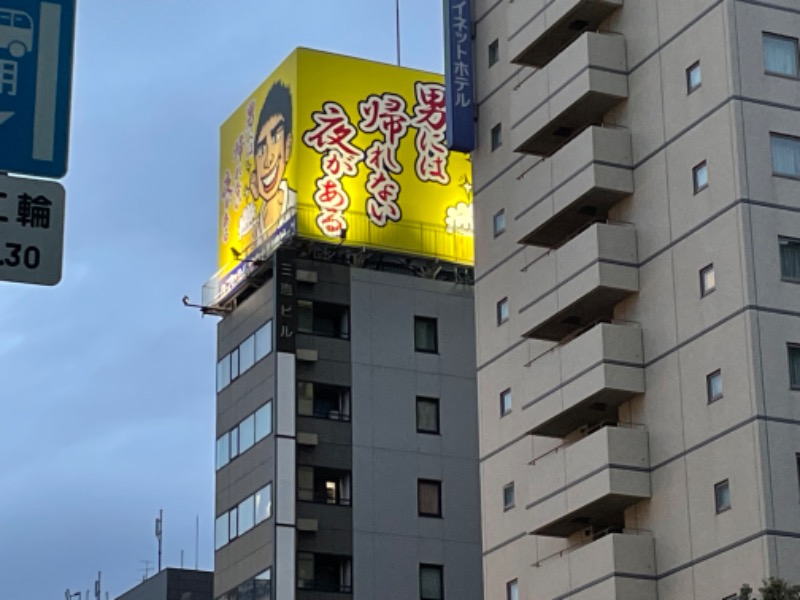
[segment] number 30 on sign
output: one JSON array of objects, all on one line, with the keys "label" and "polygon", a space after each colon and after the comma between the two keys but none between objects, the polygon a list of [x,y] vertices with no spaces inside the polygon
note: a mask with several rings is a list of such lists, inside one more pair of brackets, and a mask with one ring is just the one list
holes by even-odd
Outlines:
[{"label": "number 30 on sign", "polygon": [[45,285],[56,285],[61,279],[63,256],[63,240],[65,195],[63,186],[55,182],[4,176],[0,176],[0,281],[7,281]]}]

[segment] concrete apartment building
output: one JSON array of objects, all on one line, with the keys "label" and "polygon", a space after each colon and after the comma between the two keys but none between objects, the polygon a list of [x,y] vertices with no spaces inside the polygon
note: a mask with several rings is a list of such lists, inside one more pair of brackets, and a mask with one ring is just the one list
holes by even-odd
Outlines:
[{"label": "concrete apartment building", "polygon": [[282,600],[397,599],[453,597],[476,600],[482,597],[473,308],[472,285],[412,276],[407,262],[390,258],[380,259],[385,270],[352,267],[344,260],[324,260],[280,250],[235,300],[235,308],[218,325],[218,355],[215,598],[278,598]]},{"label": "concrete apartment building", "polygon": [[179,568],[165,568],[119,596],[115,600],[213,600],[213,572]]},{"label": "concrete apartment building", "polygon": [[732,597],[744,581],[757,586],[768,575],[797,581],[800,558],[800,287],[800,70],[798,66],[799,5],[795,0],[474,0],[474,19],[479,148],[473,153],[476,237],[476,308],[485,599],[720,599]]}]

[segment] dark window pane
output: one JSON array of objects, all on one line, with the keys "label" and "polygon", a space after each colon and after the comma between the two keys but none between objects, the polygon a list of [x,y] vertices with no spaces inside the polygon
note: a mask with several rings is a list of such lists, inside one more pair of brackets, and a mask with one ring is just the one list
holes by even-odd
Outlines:
[{"label": "dark window pane", "polygon": [[441,516],[441,482],[433,480],[418,480],[418,511],[421,516]]},{"label": "dark window pane", "polygon": [[439,399],[431,398],[418,397],[416,403],[417,431],[424,433],[439,433]]},{"label": "dark window pane", "polygon": [[441,566],[437,565],[420,565],[420,596],[421,600],[443,600],[443,570]]}]

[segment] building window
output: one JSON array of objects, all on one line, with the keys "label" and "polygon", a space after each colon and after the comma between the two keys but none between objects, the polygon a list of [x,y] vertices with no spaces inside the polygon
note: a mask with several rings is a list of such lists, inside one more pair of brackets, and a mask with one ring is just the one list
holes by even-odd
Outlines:
[{"label": "building window", "polygon": [[717,370],[706,376],[707,388],[707,399],[709,403],[711,403],[722,398],[723,394],[722,387],[722,381],[721,370]]},{"label": "building window", "polygon": [[788,344],[788,354],[790,377],[790,387],[794,390],[800,390],[800,345],[792,344]]},{"label": "building window", "polygon": [[298,331],[316,336],[349,339],[349,311],[348,306],[307,300],[298,300]]},{"label": "building window", "polygon": [[228,513],[226,512],[215,519],[215,550],[219,550],[223,546],[229,542],[228,517]]},{"label": "building window", "polygon": [[706,296],[715,290],[715,273],[713,263],[700,270],[700,280],[701,296]]},{"label": "building window", "polygon": [[716,512],[718,514],[728,510],[731,508],[731,503],[729,483],[728,479],[716,484],[714,488]]},{"label": "building window", "polygon": [[301,465],[297,467],[297,498],[301,501],[322,504],[351,506],[351,472],[346,470]]},{"label": "building window", "polygon": [[776,175],[796,178],[800,178],[800,138],[779,134],[772,133],[770,136],[770,142],[772,158],[773,174]]},{"label": "building window", "polygon": [[222,358],[217,364],[217,392],[221,391],[233,381],[250,369],[257,362],[272,352],[272,321],[269,321],[246,339],[236,348]]},{"label": "building window", "polygon": [[800,453],[796,453],[795,457],[796,459],[796,470],[798,478],[798,489],[800,492]]},{"label": "building window", "polygon": [[798,40],[795,38],[766,33],[763,33],[763,43],[764,61],[765,69],[768,74],[796,77],[798,76]]},{"label": "building window", "polygon": [[439,423],[439,399],[427,397],[416,397],[416,415],[417,433],[440,434]]},{"label": "building window", "polygon": [[217,392],[219,392],[230,384],[231,380],[230,355],[228,354],[223,357],[217,364],[217,371],[216,375],[217,387]]},{"label": "building window", "polygon": [[443,567],[440,565],[420,564],[419,572],[420,586],[420,600],[443,600],[444,596],[443,589]]},{"label": "building window", "polygon": [[515,486],[513,481],[503,487],[503,506],[505,512],[515,506]]},{"label": "building window", "polygon": [[502,144],[502,125],[498,122],[491,130],[491,151],[497,150]]},{"label": "building window", "polygon": [[493,227],[494,237],[498,236],[504,232],[506,228],[505,212],[503,208],[495,214],[493,218]]},{"label": "building window", "polygon": [[256,442],[260,441],[272,433],[272,401],[270,400],[255,412],[255,428]]},{"label": "building window", "polygon": [[228,464],[230,457],[230,442],[228,433],[224,433],[221,437],[217,439],[216,448],[216,468],[219,469]]},{"label": "building window", "polygon": [[415,316],[415,328],[414,332],[415,340],[415,351],[419,352],[434,353],[438,353],[437,318]]},{"label": "building window", "polygon": [[781,271],[781,276],[784,281],[800,282],[800,240],[781,237],[779,240],[779,244]]},{"label": "building window", "polygon": [[[352,580],[352,558],[348,556],[305,552],[297,552],[297,587],[304,590],[313,590],[317,592],[345,594],[352,594],[353,589]],[[321,597],[315,593],[312,597]]]},{"label": "building window", "polygon": [[272,486],[271,483],[254,494],[255,508],[255,522],[258,524],[272,517]]},{"label": "building window", "polygon": [[515,579],[506,583],[506,600],[519,600],[518,589],[518,583],[517,579]]},{"label": "building window", "polygon": [[338,421],[350,421],[350,388],[310,382],[298,382],[297,402],[299,415]]},{"label": "building window", "polygon": [[237,425],[217,439],[216,456],[216,468],[220,469],[232,460],[272,433],[272,401],[270,400],[255,412],[249,415]]},{"label": "building window", "polygon": [[510,413],[512,409],[512,398],[511,389],[509,388],[500,393],[500,411],[501,417],[506,415]]},{"label": "building window", "polygon": [[490,43],[488,47],[488,66],[491,67],[499,61],[499,41],[500,40],[496,39]]},{"label": "building window", "polygon": [[436,480],[418,479],[418,513],[420,516],[433,517],[441,517],[441,482]]},{"label": "building window", "polygon": [[691,93],[701,86],[702,81],[701,68],[699,61],[689,67],[686,71],[687,91]]},{"label": "building window", "polygon": [[497,325],[500,325],[508,321],[509,316],[508,299],[507,297],[499,301],[496,306],[496,311]]},{"label": "building window", "polygon": [[708,187],[708,169],[706,161],[704,161],[693,168],[693,183],[694,193],[696,194]]}]

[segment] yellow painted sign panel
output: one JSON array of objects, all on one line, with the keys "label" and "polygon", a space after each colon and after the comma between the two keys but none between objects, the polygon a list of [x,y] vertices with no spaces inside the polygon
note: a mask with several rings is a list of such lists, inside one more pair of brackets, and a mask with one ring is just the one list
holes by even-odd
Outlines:
[{"label": "yellow painted sign panel", "polygon": [[300,48],[291,54],[278,68],[221,127],[221,145],[219,223],[219,271],[215,293],[218,298],[233,290],[246,276],[252,261],[267,256],[290,236],[435,258],[467,265],[473,264],[472,177],[468,155],[449,151],[445,145],[445,103],[443,79],[440,75]]}]

